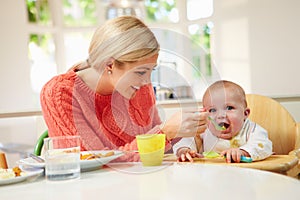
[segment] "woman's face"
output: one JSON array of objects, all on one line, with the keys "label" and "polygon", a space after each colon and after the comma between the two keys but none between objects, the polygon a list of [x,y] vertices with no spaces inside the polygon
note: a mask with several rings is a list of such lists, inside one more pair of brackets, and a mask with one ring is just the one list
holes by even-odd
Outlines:
[{"label": "woman's face", "polygon": [[113,72],[112,70],[114,88],[123,96],[129,99],[134,96],[135,93],[143,86],[150,83],[151,81],[151,74],[156,65],[158,56],[159,55],[155,55],[151,57],[137,62],[130,63],[126,63],[120,67],[114,67]]},{"label": "woman's face", "polygon": [[230,139],[237,135],[242,128],[245,120],[249,116],[250,110],[244,106],[245,104],[239,94],[236,93],[234,89],[226,88],[220,88],[208,93],[211,95],[206,95],[203,100],[203,104],[205,108],[209,113],[210,117],[214,119],[220,126],[225,126],[226,130],[218,131],[211,122],[208,123],[208,127],[215,136],[224,139]]}]

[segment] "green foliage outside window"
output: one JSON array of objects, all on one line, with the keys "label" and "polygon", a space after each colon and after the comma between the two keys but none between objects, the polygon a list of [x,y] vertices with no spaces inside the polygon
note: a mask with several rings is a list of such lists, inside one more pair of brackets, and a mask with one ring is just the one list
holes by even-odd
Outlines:
[{"label": "green foliage outside window", "polygon": [[[74,1],[67,0],[63,0],[64,20],[64,24],[68,26],[91,26],[96,25],[97,21],[96,8],[95,0],[77,0],[74,4]],[[80,12],[72,12],[72,10],[77,9],[79,8]]]},{"label": "green foliage outside window", "polygon": [[173,9],[176,7],[176,0],[145,0],[146,14],[146,21],[153,21],[151,22],[160,21],[169,21],[168,18],[168,16],[172,10]]},{"label": "green foliage outside window", "polygon": [[49,34],[41,34],[43,35],[35,34],[30,34],[30,42],[32,42],[36,44],[42,48],[45,49],[49,48],[48,47],[48,41],[51,37],[51,35]]},{"label": "green foliage outside window", "polygon": [[[204,51],[206,52],[205,57],[205,70],[206,74],[205,75],[211,76],[212,74],[211,58],[210,47],[210,35],[211,29],[207,23],[203,28],[202,30],[198,30],[196,33],[191,35],[192,44],[192,48],[196,49],[203,48]],[[201,60],[200,56],[193,56],[193,64],[198,68],[198,72],[196,72],[195,76],[201,76],[201,74],[199,72],[203,71],[201,69]]]},{"label": "green foliage outside window", "polygon": [[[62,7],[63,15],[63,23],[67,26],[92,26],[97,25],[96,0],[62,0],[63,8]],[[168,17],[172,10],[176,8],[177,0],[145,0],[146,17],[145,21],[158,22],[166,22],[171,23]],[[26,0],[27,9],[28,15],[28,21],[31,23],[35,23],[39,25],[51,25],[52,21],[50,9],[49,4],[49,0]],[[192,35],[191,34],[193,48],[196,50],[199,50],[199,45],[204,48],[207,53],[205,60],[206,75],[212,75],[211,65],[210,44],[210,35],[211,27],[205,25],[203,29]],[[49,35],[45,34],[30,34],[30,42],[32,42],[44,49],[47,49]],[[193,64],[199,68],[198,72],[202,71],[200,68],[201,60],[200,56],[194,54],[193,59]],[[200,74],[195,74],[196,76],[200,76]]]},{"label": "green foliage outside window", "polygon": [[[65,25],[70,26],[81,26],[96,25],[97,21],[95,0],[76,0],[78,1],[62,0],[63,5],[64,17],[63,21]],[[31,23],[35,23],[41,25],[51,25],[52,23],[51,13],[48,0],[26,0],[27,11],[28,15],[28,21]]]},{"label": "green foliage outside window", "polygon": [[28,17],[28,21],[31,23],[37,23],[43,25],[49,25],[53,22],[51,22],[50,8],[49,10],[48,0],[26,0],[27,9]]},{"label": "green foliage outside window", "polygon": [[[146,21],[157,22],[155,21],[162,22],[169,22],[168,17],[169,14],[171,13],[172,9],[176,8],[176,0],[147,0],[145,1],[146,11]],[[202,30],[200,30],[191,36],[192,44],[192,48],[196,50],[194,51],[199,51],[200,46],[206,52],[204,64],[205,62],[205,70],[206,74],[205,75],[211,76],[212,74],[211,58],[210,49],[210,34],[211,28],[206,24]],[[192,59],[193,64],[199,69],[193,74],[197,77],[201,76],[200,72],[204,70],[201,70],[201,60],[200,55],[194,55]]]}]

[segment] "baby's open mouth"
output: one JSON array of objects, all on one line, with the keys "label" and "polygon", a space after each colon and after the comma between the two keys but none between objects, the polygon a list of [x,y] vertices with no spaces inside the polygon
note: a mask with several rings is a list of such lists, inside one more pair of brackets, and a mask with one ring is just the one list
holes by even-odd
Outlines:
[{"label": "baby's open mouth", "polygon": [[230,125],[230,124],[223,122],[222,122],[218,124],[220,127],[225,127],[227,129]]}]

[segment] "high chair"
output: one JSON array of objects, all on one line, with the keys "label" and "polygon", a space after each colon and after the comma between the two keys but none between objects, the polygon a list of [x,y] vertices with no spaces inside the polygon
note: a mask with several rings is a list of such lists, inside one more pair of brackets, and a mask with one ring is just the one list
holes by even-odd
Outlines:
[{"label": "high chair", "polygon": [[[282,155],[294,155],[300,158],[300,122],[297,123],[288,111],[278,102],[271,98],[265,96],[254,94],[248,94],[246,95],[248,106],[250,109],[250,113],[249,118],[253,121],[257,123],[268,131],[269,137],[273,144],[273,150],[275,154]],[[298,175],[300,171],[300,165],[299,163],[297,169],[294,173]]]}]

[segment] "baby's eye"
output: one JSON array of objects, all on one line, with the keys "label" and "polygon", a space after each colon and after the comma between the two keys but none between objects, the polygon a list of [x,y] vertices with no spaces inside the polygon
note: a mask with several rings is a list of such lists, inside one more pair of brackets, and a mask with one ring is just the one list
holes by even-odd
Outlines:
[{"label": "baby's eye", "polygon": [[233,110],[235,108],[232,106],[228,106],[227,105],[226,110]]},{"label": "baby's eye", "polygon": [[215,108],[211,108],[210,110],[209,108],[209,113],[213,113],[217,111],[216,110]]}]

